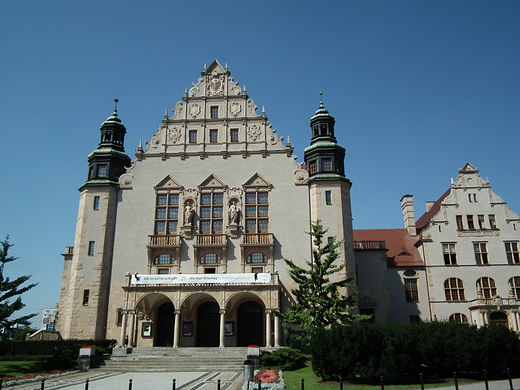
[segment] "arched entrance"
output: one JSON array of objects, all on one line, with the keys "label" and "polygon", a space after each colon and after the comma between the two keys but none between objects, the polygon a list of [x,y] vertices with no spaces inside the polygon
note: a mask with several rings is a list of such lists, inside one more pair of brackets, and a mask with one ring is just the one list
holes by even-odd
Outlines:
[{"label": "arched entrance", "polygon": [[490,323],[494,325],[501,326],[505,326],[503,327],[509,328],[508,319],[507,314],[503,312],[492,312],[490,315]]},{"label": "arched entrance", "polygon": [[168,302],[163,304],[158,308],[157,313],[157,327],[155,337],[155,346],[173,346],[174,320],[174,306],[172,302]]},{"label": "arched entrance", "polygon": [[197,325],[197,346],[206,347],[219,347],[219,330],[220,326],[219,313],[219,305],[215,302],[206,302],[199,306],[198,310]]},{"label": "arched entrance", "polygon": [[237,346],[259,345],[259,346],[263,345],[263,306],[256,302],[250,301],[239,306],[237,312],[238,312],[237,323]]}]

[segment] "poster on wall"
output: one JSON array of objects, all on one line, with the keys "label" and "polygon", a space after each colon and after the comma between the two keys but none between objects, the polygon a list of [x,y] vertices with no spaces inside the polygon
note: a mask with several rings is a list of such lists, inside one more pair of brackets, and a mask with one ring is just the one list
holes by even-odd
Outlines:
[{"label": "poster on wall", "polygon": [[232,321],[227,321],[229,322],[225,322],[225,336],[234,336],[234,322]]},{"label": "poster on wall", "polygon": [[151,337],[152,335],[152,323],[150,322],[143,322],[142,325],[142,337]]},{"label": "poster on wall", "polygon": [[184,321],[183,324],[182,333],[183,337],[191,337],[193,334],[193,322],[191,321]]}]

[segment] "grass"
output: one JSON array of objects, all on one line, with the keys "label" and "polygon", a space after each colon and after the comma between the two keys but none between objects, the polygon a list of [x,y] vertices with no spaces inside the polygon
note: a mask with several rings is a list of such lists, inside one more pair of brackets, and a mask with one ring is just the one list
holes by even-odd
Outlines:
[{"label": "grass", "polygon": [[[307,361],[306,367],[295,371],[284,371],[283,375],[287,390],[301,390],[301,380],[304,379],[304,390],[339,390],[339,382],[324,382],[314,374],[311,367],[311,363]],[[358,385],[358,384],[355,385],[344,383],[343,388],[345,390],[380,390],[381,386]],[[418,384],[398,385],[384,385],[385,390],[417,389],[421,387],[419,383]],[[425,388],[444,387],[451,385],[447,383],[436,383],[434,384],[425,384]]]},{"label": "grass", "polygon": [[21,377],[26,375],[38,373],[43,371],[42,366],[42,360],[38,361],[0,361],[0,377],[3,378]]}]

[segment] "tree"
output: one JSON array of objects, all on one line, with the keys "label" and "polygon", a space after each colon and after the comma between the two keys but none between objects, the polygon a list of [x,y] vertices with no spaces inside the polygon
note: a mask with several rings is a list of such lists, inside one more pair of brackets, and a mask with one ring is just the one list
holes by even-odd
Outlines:
[{"label": "tree", "polygon": [[[351,322],[370,318],[370,316],[354,314],[350,313],[355,309],[355,294],[346,294],[347,289],[353,286],[350,278],[331,281],[330,276],[339,273],[346,265],[335,263],[340,254],[338,249],[343,242],[334,238],[323,245],[323,238],[328,230],[323,227],[319,219],[315,222],[311,222],[311,231],[307,233],[313,238],[313,262],[305,261],[307,269],[297,266],[292,260],[284,259],[289,268],[289,275],[298,286],[291,290],[296,302],[291,308],[281,315],[284,327],[288,334],[295,335],[295,339],[305,346],[309,345],[311,335],[314,329],[327,328],[335,324],[345,325]],[[297,325],[296,329],[290,325]]]},{"label": "tree", "polygon": [[14,325],[21,325],[26,326],[30,325],[29,319],[37,315],[36,313],[23,316],[16,318],[11,318],[14,313],[20,310],[26,305],[22,303],[21,295],[36,286],[38,283],[21,286],[32,276],[21,276],[13,280],[4,276],[4,268],[5,264],[16,260],[18,258],[8,255],[9,248],[14,245],[9,244],[9,236],[6,236],[5,241],[1,242],[0,255],[0,326],[4,331],[12,329]]}]

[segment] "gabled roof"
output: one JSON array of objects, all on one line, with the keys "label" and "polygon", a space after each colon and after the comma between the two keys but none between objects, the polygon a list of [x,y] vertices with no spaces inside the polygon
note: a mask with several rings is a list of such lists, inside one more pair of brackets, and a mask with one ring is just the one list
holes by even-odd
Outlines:
[{"label": "gabled roof", "polygon": [[451,187],[436,201],[434,203],[431,207],[429,211],[422,215],[416,222],[416,231],[419,236],[421,231],[428,227],[431,220],[440,210],[440,206],[442,202],[451,192]]},{"label": "gabled roof", "polygon": [[406,229],[372,229],[368,230],[353,230],[354,241],[384,241],[386,245],[387,266],[391,267],[416,266],[424,266],[424,263],[416,246],[417,238],[409,235]]}]

